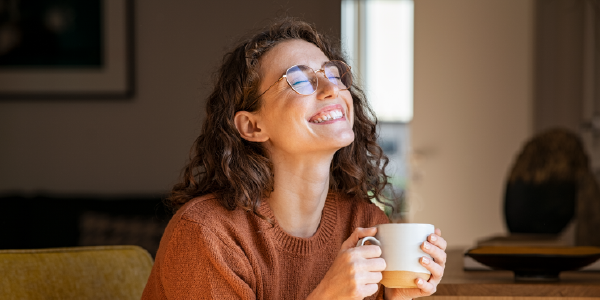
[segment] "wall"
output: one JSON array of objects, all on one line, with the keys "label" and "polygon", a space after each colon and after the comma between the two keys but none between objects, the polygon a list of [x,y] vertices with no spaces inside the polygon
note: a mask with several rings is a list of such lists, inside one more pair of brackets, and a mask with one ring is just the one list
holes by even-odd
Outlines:
[{"label": "wall", "polygon": [[534,131],[538,132],[557,127],[569,129],[580,136],[589,157],[592,171],[600,178],[600,124],[596,124],[600,119],[600,33],[600,2],[584,0],[561,0],[547,1],[537,0],[536,5],[537,18],[536,16],[535,74]]},{"label": "wall", "polygon": [[557,0],[555,1],[537,1],[535,9],[538,13],[535,24],[536,35],[535,54],[535,70],[534,129],[537,133],[558,126],[579,132],[582,121],[582,115],[584,92],[584,39],[585,1]]},{"label": "wall", "polygon": [[414,117],[411,129],[413,152],[413,175],[410,196],[411,204],[410,221],[431,223],[441,228],[451,247],[466,247],[472,245],[476,239],[505,231],[502,210],[504,182],[515,155],[532,132],[533,38],[533,0],[454,0],[450,1],[416,0],[415,5],[415,90]]},{"label": "wall", "polygon": [[[214,71],[226,49],[242,35],[264,24],[269,18],[284,14],[302,17],[335,34],[340,32],[340,0],[307,0],[300,3],[268,0],[246,1],[179,1],[166,3],[154,0],[136,1],[136,84],[138,88],[135,98],[125,101],[0,101],[0,194],[11,191],[30,192],[116,194],[165,193],[176,180],[202,122],[203,99],[210,90],[210,74]],[[444,235],[453,247],[469,245],[478,237],[504,231],[501,208],[504,179],[515,154],[532,131],[532,48],[533,0],[415,0],[415,113],[412,128],[415,174],[412,192],[412,222],[431,222],[444,230]]]},{"label": "wall", "polygon": [[133,99],[121,101],[107,100],[62,100],[0,101],[0,193],[17,192],[26,193],[45,192],[65,194],[161,194],[167,192],[176,180],[188,156],[189,150],[200,129],[205,98],[209,93],[211,77],[226,50],[243,35],[261,27],[274,17],[285,15],[296,16],[315,23],[320,30],[340,36],[340,0],[327,1],[313,0],[294,2],[268,0],[246,1],[223,0],[219,1],[177,1],[169,2],[152,0],[134,1],[136,6],[135,12],[136,76],[137,93]]}]

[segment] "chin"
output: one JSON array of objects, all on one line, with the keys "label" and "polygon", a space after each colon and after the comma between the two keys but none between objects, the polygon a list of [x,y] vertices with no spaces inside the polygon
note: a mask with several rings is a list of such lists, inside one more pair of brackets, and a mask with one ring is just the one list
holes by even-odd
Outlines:
[{"label": "chin", "polygon": [[342,148],[347,146],[351,144],[354,140],[355,136],[354,137],[354,132],[350,130],[351,131],[347,133],[343,133],[340,137],[338,141],[340,142],[338,143],[340,147],[338,148]]}]

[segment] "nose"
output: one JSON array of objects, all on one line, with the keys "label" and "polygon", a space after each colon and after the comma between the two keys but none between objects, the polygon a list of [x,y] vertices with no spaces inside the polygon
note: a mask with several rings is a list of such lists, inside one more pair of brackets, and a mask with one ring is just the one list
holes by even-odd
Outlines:
[{"label": "nose", "polygon": [[321,70],[317,71],[317,77],[320,72],[323,76],[324,77],[318,79],[317,95],[317,99],[319,100],[323,100],[331,98],[337,98],[337,96],[340,90],[338,86],[330,81],[323,70]]}]

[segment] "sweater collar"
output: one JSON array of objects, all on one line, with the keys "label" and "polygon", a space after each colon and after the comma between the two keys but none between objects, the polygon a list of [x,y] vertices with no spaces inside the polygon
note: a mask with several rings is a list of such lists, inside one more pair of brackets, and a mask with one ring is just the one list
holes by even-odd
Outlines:
[{"label": "sweater collar", "polygon": [[282,250],[300,255],[306,255],[323,248],[326,244],[331,242],[337,221],[337,207],[338,195],[331,192],[328,194],[323,208],[321,220],[318,228],[314,235],[308,238],[295,237],[285,232],[279,225],[267,201],[262,202],[258,211],[262,215],[269,220],[273,223],[269,224],[266,220],[267,227],[266,231],[270,235],[275,245]]}]

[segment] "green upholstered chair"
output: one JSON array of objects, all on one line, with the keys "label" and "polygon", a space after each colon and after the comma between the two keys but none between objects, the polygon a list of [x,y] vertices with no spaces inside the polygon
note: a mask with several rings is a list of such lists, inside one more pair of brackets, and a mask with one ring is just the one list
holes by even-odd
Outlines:
[{"label": "green upholstered chair", "polygon": [[153,260],[147,251],[137,246],[96,246],[94,247],[81,247],[23,250],[0,250],[0,299],[38,300],[46,299],[140,299],[151,270],[153,264]]}]

